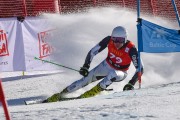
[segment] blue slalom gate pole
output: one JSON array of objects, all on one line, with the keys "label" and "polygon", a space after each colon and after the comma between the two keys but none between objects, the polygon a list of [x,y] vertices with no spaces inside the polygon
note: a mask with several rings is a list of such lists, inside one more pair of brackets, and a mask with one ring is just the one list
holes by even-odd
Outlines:
[{"label": "blue slalom gate pole", "polygon": [[141,30],[141,26],[140,11],[140,0],[137,0],[137,23],[138,21],[137,30],[137,34],[138,38],[137,36],[138,42],[138,67],[139,65],[138,71],[138,75],[139,89],[141,88],[141,58],[140,53],[142,49],[140,46],[141,46],[140,43],[140,41],[142,41],[141,37],[142,39],[141,35],[142,36]]},{"label": "blue slalom gate pole", "polygon": [[140,0],[137,0],[137,18],[140,18]]},{"label": "blue slalom gate pole", "polygon": [[172,0],[172,2],[176,16],[179,26],[180,28],[180,25],[179,14],[177,8],[177,7],[174,0]]}]

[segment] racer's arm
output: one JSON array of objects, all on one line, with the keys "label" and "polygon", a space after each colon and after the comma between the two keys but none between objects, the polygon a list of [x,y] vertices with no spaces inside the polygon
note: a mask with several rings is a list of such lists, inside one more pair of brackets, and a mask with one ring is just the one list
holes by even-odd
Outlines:
[{"label": "racer's arm", "polygon": [[89,51],[86,57],[85,62],[83,66],[84,67],[89,68],[90,66],[90,64],[94,56],[99,53],[106,48],[109,42],[111,37],[109,36],[106,37],[101,41],[94,47]]},{"label": "racer's arm", "polygon": [[[134,86],[135,84],[138,80],[138,66],[139,68],[138,63],[138,53],[136,48],[134,45],[134,47],[130,49],[129,54],[133,63],[134,67],[135,65],[136,71],[133,76],[131,80],[130,79],[129,83]],[[141,73],[143,73],[143,68],[142,61],[140,62],[141,64]]]}]

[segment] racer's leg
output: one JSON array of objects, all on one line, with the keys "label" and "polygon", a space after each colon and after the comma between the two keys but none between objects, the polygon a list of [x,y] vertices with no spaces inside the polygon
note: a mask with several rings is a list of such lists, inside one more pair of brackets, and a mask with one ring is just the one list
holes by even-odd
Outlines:
[{"label": "racer's leg", "polygon": [[92,82],[99,80],[100,78],[104,78],[104,76],[106,76],[108,72],[107,65],[106,61],[104,61],[101,63],[96,67],[90,71],[87,77],[84,77],[79,80],[78,80],[74,82],[70,85],[68,86],[59,93],[57,93],[46,99],[44,102],[54,102],[58,101],[62,98],[64,94],[73,92],[87,85]]},{"label": "racer's leg", "polygon": [[74,82],[70,85],[65,88],[65,91],[69,93],[73,92],[83,87],[84,87],[89,84],[96,81],[101,79],[108,75],[109,69],[108,70],[107,65],[106,61],[104,61],[102,62],[96,67],[90,71],[87,77],[84,77],[79,80],[78,80]]},{"label": "racer's leg", "polygon": [[94,96],[98,94],[105,89],[114,82],[118,82],[124,80],[126,78],[127,74],[126,72],[122,71],[111,70],[108,75],[109,76],[107,76],[100,82],[94,87],[80,96],[80,98],[85,98]]}]

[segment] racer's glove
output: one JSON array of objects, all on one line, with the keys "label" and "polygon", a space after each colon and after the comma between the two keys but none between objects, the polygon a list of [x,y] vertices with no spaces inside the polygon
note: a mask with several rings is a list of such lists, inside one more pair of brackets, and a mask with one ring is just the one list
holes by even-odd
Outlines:
[{"label": "racer's glove", "polygon": [[89,71],[88,70],[90,66],[86,64],[84,64],[82,68],[81,66],[79,73],[85,77],[88,76]]},{"label": "racer's glove", "polygon": [[134,86],[131,84],[129,83],[125,85],[123,89],[123,91],[132,90],[134,89]]}]

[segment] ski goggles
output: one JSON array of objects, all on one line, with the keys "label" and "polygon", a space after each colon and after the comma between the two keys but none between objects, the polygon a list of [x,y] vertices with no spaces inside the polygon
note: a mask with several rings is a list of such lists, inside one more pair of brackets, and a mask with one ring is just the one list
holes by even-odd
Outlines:
[{"label": "ski goggles", "polygon": [[121,37],[111,37],[111,39],[112,39],[114,43],[124,43],[125,42],[125,38]]}]

